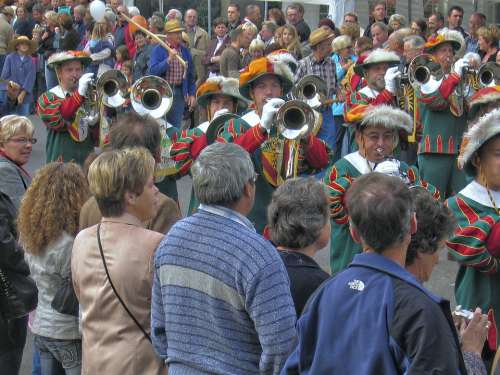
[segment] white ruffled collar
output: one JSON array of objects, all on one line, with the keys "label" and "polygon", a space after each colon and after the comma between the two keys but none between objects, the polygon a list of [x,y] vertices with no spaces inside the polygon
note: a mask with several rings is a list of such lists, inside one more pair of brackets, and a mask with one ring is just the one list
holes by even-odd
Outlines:
[{"label": "white ruffled collar", "polygon": [[[491,201],[487,191],[485,187],[475,181],[470,182],[465,188],[460,191],[460,194],[482,205],[487,207],[494,208],[493,204]],[[497,206],[497,208],[500,203],[500,191],[496,191],[490,190],[490,192]]]},{"label": "white ruffled collar", "polygon": [[[359,154],[359,151],[357,151],[352,153],[345,156],[345,159],[351,164],[362,174],[366,174],[372,172],[375,167],[375,163],[367,161],[364,157]],[[370,164],[371,170],[369,167]]]},{"label": "white ruffled collar", "polygon": [[373,99],[377,97],[379,94],[379,92],[367,86],[365,86],[360,90],[358,91],[368,97]]},{"label": "white ruffled collar", "polygon": [[242,119],[246,122],[252,127],[253,127],[259,124],[260,122],[260,118],[256,112],[257,111],[253,110],[249,112],[242,116]]}]

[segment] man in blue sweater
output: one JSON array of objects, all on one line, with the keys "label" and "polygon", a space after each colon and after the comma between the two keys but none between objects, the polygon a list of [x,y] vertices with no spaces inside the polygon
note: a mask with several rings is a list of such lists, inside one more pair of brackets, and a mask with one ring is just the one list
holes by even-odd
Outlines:
[{"label": "man in blue sweater", "polygon": [[430,293],[404,267],[407,248],[417,225],[410,190],[400,178],[376,173],[370,173],[357,178],[348,190],[347,201],[352,237],[362,245],[363,253],[357,255],[347,269],[325,283],[309,301],[297,325],[299,336],[298,345],[287,361],[282,374],[436,374],[467,374],[448,302]]},{"label": "man in blue sweater", "polygon": [[255,183],[257,178],[250,155],[237,144],[214,143],[203,150],[191,169],[194,191],[200,204],[197,213],[176,223],[162,241],[156,251],[152,301],[152,339],[154,347],[158,354],[168,362],[169,375],[184,374],[278,374],[296,341],[295,321],[296,316],[286,271],[277,251],[270,243],[257,233],[246,215],[251,211],[255,197]]}]

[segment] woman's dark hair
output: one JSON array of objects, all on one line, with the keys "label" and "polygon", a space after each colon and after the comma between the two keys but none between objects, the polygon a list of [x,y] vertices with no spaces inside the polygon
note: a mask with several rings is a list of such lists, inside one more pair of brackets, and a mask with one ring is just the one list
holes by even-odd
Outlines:
[{"label": "woman's dark hair", "polygon": [[435,199],[429,191],[422,187],[414,187],[410,189],[414,202],[417,221],[417,232],[412,235],[410,245],[408,246],[405,263],[407,267],[412,264],[418,256],[418,253],[432,254],[439,250],[439,244],[453,234],[456,224],[456,220],[451,211],[441,202]]},{"label": "woman's dark hair", "polygon": [[421,18],[413,21],[420,29],[422,34],[425,35],[426,35],[427,31],[427,23],[425,19],[421,19]]},{"label": "woman's dark hair", "polygon": [[277,26],[283,26],[286,22],[285,17],[281,9],[277,8],[272,8],[268,10],[268,20],[274,19],[275,23],[276,21]]}]

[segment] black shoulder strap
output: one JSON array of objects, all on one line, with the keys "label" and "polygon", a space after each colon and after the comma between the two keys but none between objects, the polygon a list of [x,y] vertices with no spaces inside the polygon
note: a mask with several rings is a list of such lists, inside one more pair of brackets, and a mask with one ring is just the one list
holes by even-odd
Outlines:
[{"label": "black shoulder strap", "polygon": [[116,290],[112,281],[110,277],[109,273],[103,252],[100,236],[100,230],[101,224],[99,223],[97,227],[97,235],[98,245],[101,256],[106,274],[109,282],[111,286],[114,293],[125,310],[132,319],[137,326],[143,333],[147,340],[151,343],[151,338],[135,317],[128,308]]}]

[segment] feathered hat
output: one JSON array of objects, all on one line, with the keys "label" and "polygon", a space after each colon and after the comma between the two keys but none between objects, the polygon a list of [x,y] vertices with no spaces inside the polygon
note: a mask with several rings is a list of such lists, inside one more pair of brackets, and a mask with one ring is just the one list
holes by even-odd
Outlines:
[{"label": "feathered hat", "polygon": [[464,134],[458,158],[458,165],[460,169],[464,169],[466,173],[472,176],[475,175],[475,168],[472,164],[472,160],[475,153],[490,139],[500,133],[500,109],[494,109],[494,110],[480,118],[477,122],[470,127],[468,131]]},{"label": "feathered hat", "polygon": [[354,65],[354,72],[362,76],[364,75],[364,71],[369,67],[373,65],[383,63],[387,63],[390,67],[395,66],[399,64],[401,60],[399,56],[396,53],[379,48],[374,50],[364,59],[363,63]]},{"label": "feathered hat", "polygon": [[237,79],[233,78],[228,78],[219,76],[217,77],[208,78],[203,84],[201,84],[198,88],[196,92],[196,96],[198,104],[205,107],[208,106],[208,101],[215,95],[225,95],[235,99],[238,101],[238,105],[245,107],[248,105],[248,101],[240,95],[238,87],[239,83]]},{"label": "feathered hat", "polygon": [[85,66],[91,63],[92,60],[89,54],[83,51],[75,51],[69,50],[67,51],[55,53],[49,57],[48,62],[47,62],[50,67],[55,68],[55,67],[70,61],[79,61]]},{"label": "feathered hat", "polygon": [[373,106],[368,109],[361,122],[358,126],[359,128],[374,127],[382,127],[393,130],[403,130],[411,134],[413,127],[413,122],[411,116],[407,113],[394,107],[386,105],[379,105],[377,106]]},{"label": "feathered hat", "polygon": [[292,64],[297,61],[289,54],[274,54],[254,60],[245,68],[240,73],[240,78],[239,82],[240,88],[240,93],[247,99],[251,100],[250,93],[251,84],[258,79],[265,76],[276,76],[281,82],[283,90],[283,95],[287,94],[293,86],[293,74],[289,64]]},{"label": "feathered hat", "polygon": [[496,86],[486,87],[482,88],[475,93],[471,98],[469,102],[469,113],[472,118],[474,118],[481,105],[489,104],[496,101],[500,101],[500,85],[494,85]]},{"label": "feathered hat", "polygon": [[455,30],[451,30],[447,28],[442,28],[444,29],[439,30],[437,35],[430,37],[427,41],[425,45],[425,52],[431,53],[435,51],[436,48],[445,43],[451,43],[456,56],[457,55],[462,55],[465,48],[465,41],[461,33]]}]

